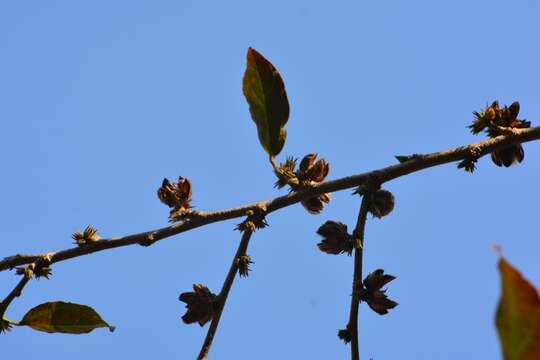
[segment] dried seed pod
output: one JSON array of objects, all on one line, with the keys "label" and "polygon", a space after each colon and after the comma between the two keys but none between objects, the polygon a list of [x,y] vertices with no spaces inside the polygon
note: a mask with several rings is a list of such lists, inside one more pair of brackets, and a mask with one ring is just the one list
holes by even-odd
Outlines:
[{"label": "dried seed pod", "polygon": [[197,322],[201,327],[213,318],[217,304],[217,296],[211,292],[207,287],[201,284],[194,284],[193,286],[194,292],[185,292],[179,295],[179,300],[186,303],[187,312],[182,317],[183,323],[189,324]]},{"label": "dried seed pod", "polygon": [[330,167],[328,163],[323,159],[317,160],[317,153],[312,153],[305,156],[302,160],[299,169],[296,174],[301,184],[308,186],[314,183],[319,183],[323,181],[329,173]]},{"label": "dried seed pod", "polygon": [[381,218],[389,214],[394,209],[395,201],[394,197],[392,193],[386,190],[378,190],[373,193],[371,198],[369,211],[373,214],[372,215],[378,218]]},{"label": "dried seed pod", "polygon": [[323,237],[322,241],[317,245],[322,252],[329,254],[337,255],[343,253],[351,254],[354,247],[352,240],[352,236],[347,232],[347,226],[341,222],[327,221],[317,229],[317,234]]},{"label": "dried seed pod", "polygon": [[180,176],[176,183],[172,183],[166,178],[163,180],[162,185],[157,191],[157,195],[161,202],[168,206],[171,209],[169,217],[171,221],[175,221],[182,220],[188,213],[191,206],[192,187],[191,182],[186,178]]},{"label": "dried seed pod", "polygon": [[301,203],[308,212],[315,215],[320,213],[323,209],[325,205],[326,204],[330,202],[331,198],[331,194],[329,193],[323,193],[323,194],[310,198],[301,201]]},{"label": "dried seed pod", "polygon": [[519,144],[517,145],[511,146],[497,150],[493,151],[491,154],[491,158],[494,163],[499,167],[503,166],[508,167],[515,163],[521,163],[524,158],[524,151],[522,146]]},{"label": "dried seed pod", "polygon": [[388,298],[386,294],[386,290],[381,288],[385,285],[395,279],[394,275],[384,274],[384,269],[377,269],[366,277],[363,281],[364,288],[361,292],[360,296],[361,300],[367,302],[371,309],[381,315],[387,314],[389,309],[396,307],[399,304]]}]

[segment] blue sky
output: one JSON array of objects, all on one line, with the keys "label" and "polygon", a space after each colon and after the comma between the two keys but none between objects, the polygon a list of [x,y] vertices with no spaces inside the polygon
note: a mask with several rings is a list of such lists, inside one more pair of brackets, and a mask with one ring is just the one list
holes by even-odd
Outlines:
[{"label": "blue sky", "polygon": [[[534,0],[502,1],[333,1],[226,1],[48,1],[1,2],[0,7],[0,148],[4,175],[0,179],[0,256],[58,250],[72,246],[71,233],[91,223],[106,238],[165,226],[168,212],[154,194],[164,177],[186,176],[193,181],[193,204],[200,210],[215,210],[284,194],[273,188],[273,174],[257,138],[241,88],[247,47],[255,47],[276,65],[285,80],[291,107],[287,142],[280,158],[317,152],[331,163],[331,179],[396,163],[392,155],[429,152],[482,140],[467,132],[472,113],[497,98],[503,103],[521,101],[521,115],[537,125],[540,117],[540,49],[538,45],[540,3]],[[380,267],[397,276],[387,293],[401,305],[383,317],[363,305],[360,312],[361,352],[364,359],[492,359],[500,357],[493,316],[500,289],[493,244],[499,244],[507,258],[540,287],[538,223],[540,143],[525,144],[525,162],[509,169],[496,168],[487,157],[481,160],[474,175],[457,170],[453,164],[416,173],[385,185],[396,197],[396,210],[384,220],[369,220],[366,231],[365,273]],[[108,251],[54,265],[52,280],[32,281],[7,312],[15,320],[36,304],[54,299],[93,305],[118,331],[97,330],[87,336],[51,335],[19,327],[0,339],[4,357],[36,359],[52,353],[56,359],[135,358],[195,358],[207,329],[181,323],[184,306],[176,298],[197,282],[219,291],[240,236],[232,230],[238,221],[227,221],[177,236],[147,248],[137,246]],[[269,228],[255,234],[248,252],[255,262],[250,278],[235,281],[211,354],[213,359],[348,358],[349,350],[335,335],[347,322],[353,258],[326,255],[318,251],[316,229],[327,220],[339,220],[353,228],[360,200],[345,191],[338,193],[320,216],[311,216],[299,205],[268,216]],[[10,272],[0,274],[0,289],[5,295],[18,280]]]}]

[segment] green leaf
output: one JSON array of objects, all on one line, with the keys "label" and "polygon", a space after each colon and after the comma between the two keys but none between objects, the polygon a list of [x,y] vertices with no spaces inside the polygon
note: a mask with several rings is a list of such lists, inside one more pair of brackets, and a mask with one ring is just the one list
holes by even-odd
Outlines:
[{"label": "green leaf", "polygon": [[531,360],[540,359],[540,296],[534,286],[523,277],[520,272],[511,265],[503,258],[499,260],[498,267],[501,275],[502,293],[496,315],[496,324],[502,348],[503,356],[504,360]]},{"label": "green leaf", "polygon": [[77,334],[88,333],[97,328],[106,327],[112,332],[115,328],[104,321],[96,311],[89,306],[59,301],[55,302],[48,302],[37,306],[27,312],[20,323],[20,325],[25,325],[31,327],[36,330],[51,333],[64,333]]},{"label": "green leaf", "polygon": [[261,144],[266,151],[271,156],[275,156],[279,154],[284,145],[286,137],[286,131],[284,127],[288,120],[289,116],[289,104],[284,83],[279,73],[275,67],[257,51],[250,47],[247,52],[247,65],[243,80],[243,92],[249,105],[251,116],[257,127],[258,135]]}]

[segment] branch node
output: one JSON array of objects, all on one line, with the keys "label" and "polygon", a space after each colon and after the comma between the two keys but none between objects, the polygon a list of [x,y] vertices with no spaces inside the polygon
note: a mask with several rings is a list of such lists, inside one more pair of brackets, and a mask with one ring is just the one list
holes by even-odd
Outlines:
[{"label": "branch node", "polygon": [[147,247],[152,245],[156,242],[154,232],[148,232],[144,237],[138,244],[142,246]]}]

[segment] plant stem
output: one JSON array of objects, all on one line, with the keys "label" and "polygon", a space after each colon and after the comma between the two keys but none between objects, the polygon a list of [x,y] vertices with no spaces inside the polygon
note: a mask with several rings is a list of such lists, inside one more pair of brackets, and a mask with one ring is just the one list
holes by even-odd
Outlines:
[{"label": "plant stem", "polygon": [[197,360],[203,360],[207,359],[214,337],[216,333],[223,310],[229,293],[239,268],[238,261],[241,257],[245,255],[247,250],[250,239],[252,234],[252,230],[245,230],[242,235],[242,237],[236,253],[233,259],[226,278],[218,297],[219,305],[215,312]]},{"label": "plant stem", "polygon": [[358,318],[359,313],[360,293],[363,287],[362,284],[362,271],[364,242],[364,231],[369,207],[370,197],[370,193],[363,195],[356,226],[353,235],[355,244],[354,261],[354,266],[351,303],[349,318],[349,321],[347,327],[351,337],[351,360],[360,360],[359,349]]}]

